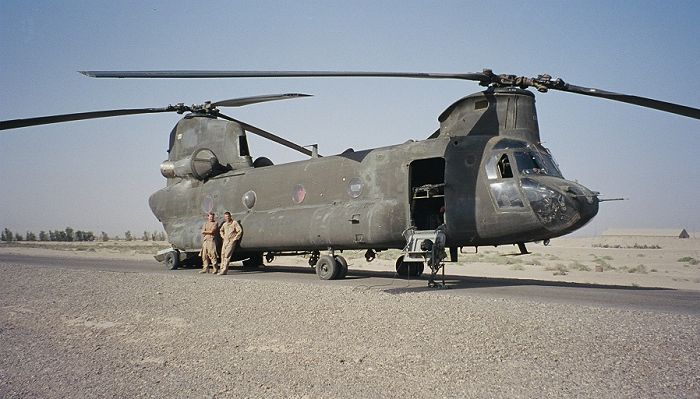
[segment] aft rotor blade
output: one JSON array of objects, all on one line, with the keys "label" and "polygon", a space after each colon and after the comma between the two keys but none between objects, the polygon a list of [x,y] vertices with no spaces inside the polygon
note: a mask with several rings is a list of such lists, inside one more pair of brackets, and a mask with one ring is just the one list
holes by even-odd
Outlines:
[{"label": "aft rotor blade", "polygon": [[287,94],[264,95],[231,99],[219,101],[212,104],[213,106],[218,107],[238,107],[258,103],[264,102],[298,98],[309,97],[313,95],[298,93],[285,93]]},{"label": "aft rotor blade", "polygon": [[111,110],[77,113],[56,115],[22,119],[16,119],[12,120],[0,121],[0,130],[4,130],[25,127],[65,122],[91,119],[104,118],[118,116],[140,114],[146,114],[166,112],[177,111],[174,107],[169,106],[164,108],[149,108],[127,109]]},{"label": "aft rotor blade", "polygon": [[553,88],[557,90],[565,91],[589,96],[602,98],[636,105],[676,114],[696,119],[700,119],[700,109],[690,107],[686,106],[638,96],[622,94],[598,89],[566,84],[564,88]]},{"label": "aft rotor blade", "polygon": [[84,75],[97,78],[260,78],[293,77],[297,78],[308,77],[379,77],[402,78],[433,79],[450,79],[467,80],[483,82],[490,82],[490,75],[481,72],[475,73],[427,73],[405,72],[379,72],[357,71],[237,71],[215,70],[187,70],[157,71],[79,71]]},{"label": "aft rotor blade", "polygon": [[241,121],[230,117],[220,113],[218,113],[217,116],[230,121],[240,124],[243,129],[251,133],[255,134],[289,148],[297,151],[309,156],[312,156],[312,152],[305,148],[283,138],[274,134]]}]

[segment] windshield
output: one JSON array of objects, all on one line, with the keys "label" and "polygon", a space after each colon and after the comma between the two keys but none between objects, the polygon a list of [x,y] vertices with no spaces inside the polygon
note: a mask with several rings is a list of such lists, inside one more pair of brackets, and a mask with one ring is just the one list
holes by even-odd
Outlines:
[{"label": "windshield", "polygon": [[563,177],[551,155],[546,149],[541,150],[528,146],[528,149],[524,150],[515,151],[514,155],[518,169],[522,175],[535,174],[548,175],[558,177]]}]

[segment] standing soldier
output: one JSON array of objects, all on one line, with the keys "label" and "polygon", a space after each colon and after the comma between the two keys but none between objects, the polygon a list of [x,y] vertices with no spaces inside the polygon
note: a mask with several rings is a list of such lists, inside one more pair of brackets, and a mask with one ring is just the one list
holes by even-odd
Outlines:
[{"label": "standing soldier", "polygon": [[203,263],[203,267],[200,273],[208,273],[209,269],[209,263],[211,262],[214,274],[217,272],[217,254],[215,238],[218,232],[218,226],[215,220],[215,214],[211,211],[208,215],[208,221],[203,225],[202,230],[203,241],[201,255]]},{"label": "standing soldier", "polygon": [[240,240],[243,232],[241,226],[236,221],[232,219],[230,212],[224,212],[224,218],[225,220],[220,227],[220,232],[223,239],[221,262],[221,269],[218,275],[227,275],[228,266],[237,242]]}]

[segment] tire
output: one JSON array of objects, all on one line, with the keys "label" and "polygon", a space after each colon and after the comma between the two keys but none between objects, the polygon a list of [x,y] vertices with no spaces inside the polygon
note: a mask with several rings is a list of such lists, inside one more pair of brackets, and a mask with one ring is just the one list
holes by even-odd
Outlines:
[{"label": "tire", "polygon": [[242,262],[243,263],[243,267],[248,268],[258,268],[258,267],[263,265],[263,258],[262,254],[255,254],[250,257]]},{"label": "tire", "polygon": [[164,259],[164,264],[166,268],[170,270],[174,270],[178,268],[180,265],[179,255],[179,251],[176,250],[166,253]]},{"label": "tire", "polygon": [[328,255],[324,255],[319,257],[319,259],[315,267],[316,273],[320,279],[325,280],[332,280],[337,278],[340,268],[338,264],[334,258]]},{"label": "tire", "polygon": [[338,275],[335,277],[338,279],[343,279],[347,276],[348,268],[347,262],[344,257],[338,255],[334,257],[334,258],[339,267]]},{"label": "tire", "polygon": [[414,262],[410,269],[411,275],[411,276],[416,278],[421,276],[424,271],[424,263]]},{"label": "tire", "polygon": [[424,268],[424,264],[421,262],[404,262],[404,256],[400,256],[396,262],[396,271],[398,275],[402,278],[413,277],[418,277],[423,274]]}]

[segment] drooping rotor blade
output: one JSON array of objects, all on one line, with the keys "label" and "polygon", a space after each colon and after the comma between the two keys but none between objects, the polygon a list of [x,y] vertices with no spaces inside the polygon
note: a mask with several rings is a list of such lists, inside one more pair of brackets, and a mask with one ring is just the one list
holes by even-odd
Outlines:
[{"label": "drooping rotor blade", "polygon": [[241,125],[243,129],[251,133],[255,134],[289,148],[297,151],[309,156],[312,156],[312,152],[305,148],[283,138],[259,128],[236,119],[230,117],[220,113],[217,113],[217,116],[230,121],[237,123]]},{"label": "drooping rotor blade", "polygon": [[676,114],[696,119],[700,119],[700,109],[690,107],[686,106],[643,97],[612,92],[597,89],[578,86],[570,84],[566,84],[566,88],[562,89],[556,87],[555,89],[589,96],[602,98],[636,105]]},{"label": "drooping rotor blade", "polygon": [[216,107],[238,107],[257,103],[280,100],[299,98],[312,96],[313,95],[298,93],[285,93],[287,94],[265,95],[248,97],[224,100],[213,103],[212,105]]},{"label": "drooping rotor blade", "polygon": [[540,75],[534,78],[522,76],[503,74],[496,75],[489,69],[485,69],[481,72],[471,73],[431,73],[395,72],[337,71],[236,71],[214,70],[205,71],[195,70],[151,71],[80,71],[87,76],[101,78],[264,78],[287,77],[385,77],[431,79],[452,79],[476,81],[482,86],[510,87],[514,86],[522,88],[534,87],[541,92],[556,90],[613,100],[672,113],[700,120],[700,109],[638,96],[623,94],[568,84],[560,79],[553,79],[548,75]]},{"label": "drooping rotor blade", "polygon": [[14,129],[17,128],[56,123],[92,119],[103,118],[126,115],[145,114],[167,112],[177,111],[177,107],[170,106],[163,108],[148,108],[128,109],[110,110],[56,115],[22,119],[16,119],[12,120],[0,121],[0,130]]},{"label": "drooping rotor blade", "polygon": [[236,71],[214,70],[187,70],[157,71],[79,71],[84,75],[97,78],[242,78],[307,77],[385,77],[431,79],[454,79],[484,82],[491,82],[488,74],[480,72],[476,73],[426,73],[404,72],[379,72],[357,71]]},{"label": "drooping rotor blade", "polygon": [[524,89],[529,87],[533,87],[543,93],[549,90],[555,90],[601,98],[622,102],[663,111],[696,119],[700,119],[700,109],[639,96],[617,93],[593,88],[578,86],[564,82],[562,79],[553,79],[550,75],[544,74],[533,78],[511,75],[496,75],[489,72],[485,71],[490,77],[492,84],[499,86],[516,86]]}]

